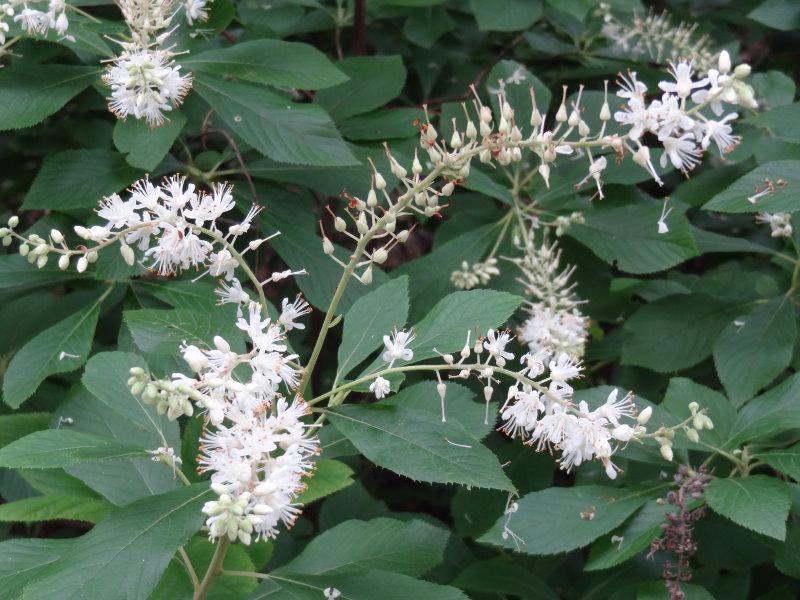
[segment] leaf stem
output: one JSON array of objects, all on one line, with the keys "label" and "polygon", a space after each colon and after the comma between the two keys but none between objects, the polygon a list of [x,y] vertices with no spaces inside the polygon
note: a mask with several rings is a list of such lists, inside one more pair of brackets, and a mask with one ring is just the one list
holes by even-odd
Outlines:
[{"label": "leaf stem", "polygon": [[227,536],[223,536],[219,541],[202,581],[194,594],[193,600],[204,600],[214,580],[223,572],[222,565],[230,545],[230,541]]},{"label": "leaf stem", "polygon": [[200,581],[188,555],[182,545],[178,550],[179,555],[187,573],[192,583],[194,592],[196,594],[200,586]]}]

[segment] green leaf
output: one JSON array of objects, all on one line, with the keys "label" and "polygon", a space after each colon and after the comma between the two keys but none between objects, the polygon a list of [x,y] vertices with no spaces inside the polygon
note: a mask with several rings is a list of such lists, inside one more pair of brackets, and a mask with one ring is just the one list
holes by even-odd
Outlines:
[{"label": "green leaf", "polygon": [[378,518],[367,521],[355,520],[347,521],[325,531],[311,540],[299,555],[281,569],[296,574],[320,575],[348,573],[377,569],[413,576],[421,576],[442,561],[449,533],[444,529],[417,519],[402,521],[389,518]]},{"label": "green leaf", "polygon": [[797,335],[794,305],[785,296],[781,296],[758,306],[748,315],[736,319],[726,327],[714,343],[713,354],[717,372],[731,401],[736,405],[740,405],[754,396],[756,392],[772,382],[791,362]]},{"label": "green leaf", "polygon": [[[493,430],[494,422],[487,423],[485,417],[485,402],[475,402],[476,396],[469,388],[454,382],[447,382],[447,387],[445,399],[445,413],[447,421],[453,421],[459,424],[477,441],[481,440]],[[431,420],[441,420],[441,401],[436,388],[436,381],[428,380],[404,387],[397,393],[386,398],[380,404],[410,408],[428,413]]]},{"label": "green leaf", "polygon": [[503,471],[496,457],[459,424],[454,422],[440,423],[426,411],[377,403],[369,405],[348,405],[326,410],[334,426],[346,436],[366,458],[378,465],[410,478],[433,483],[454,483],[471,486],[513,491],[514,487]]},{"label": "green leaf", "polygon": [[487,31],[519,31],[527,29],[542,17],[542,0],[495,0],[488,2],[481,0],[470,0],[470,9],[475,16],[480,30]]},{"label": "green leaf", "polygon": [[351,79],[342,84],[322,90],[315,95],[315,103],[327,110],[333,119],[338,122],[349,117],[365,113],[380,107],[396,97],[404,87],[406,76],[406,71],[402,58],[398,55],[392,56],[364,56],[345,58],[335,65]]},{"label": "green leaf", "polygon": [[[82,381],[86,390],[78,388],[59,409],[57,416],[73,418],[71,428],[88,433],[124,440],[128,443],[137,444],[149,450],[164,446],[180,448],[179,426],[177,422],[170,422],[165,415],[158,415],[154,407],[145,405],[140,398],[132,395],[127,384],[130,367],[148,367],[138,355],[121,352],[106,352],[95,355],[87,364]],[[124,505],[142,497],[162,493],[180,486],[169,468],[148,458],[136,458],[105,462],[100,465],[78,465],[67,469],[69,473],[77,477],[115,504]]]},{"label": "green leaf", "polygon": [[113,131],[113,138],[114,144],[119,151],[127,155],[126,159],[129,165],[147,171],[154,171],[167,154],[186,123],[186,118],[180,111],[171,111],[168,120],[158,128],[150,128],[144,121],[136,119],[118,120]]},{"label": "green leaf", "polygon": [[[662,493],[669,487],[666,483],[648,483],[637,488],[619,489],[590,485],[566,488],[556,487],[527,494],[517,501],[518,509],[509,520],[508,515],[503,515],[488,532],[477,541],[536,555],[546,555],[566,552],[582,547],[619,526],[644,503]],[[516,541],[512,535],[503,536],[506,527],[518,537]]]},{"label": "green leaf", "polygon": [[456,28],[456,23],[449,15],[444,7],[437,7],[426,10],[414,11],[405,22],[402,30],[406,39],[412,43],[425,48],[431,48],[440,37]]},{"label": "green leaf", "polygon": [[22,205],[23,210],[44,209],[65,210],[96,207],[102,198],[117,192],[129,186],[143,175],[143,171],[131,167],[119,153],[103,149],[81,149],[79,150],[67,150],[48,155],[29,190]]},{"label": "green leaf", "polygon": [[39,577],[42,572],[46,570],[49,565],[55,562],[68,553],[76,541],[72,539],[49,539],[22,538],[0,542],[0,589],[3,593],[3,597],[9,600],[17,600],[26,585]]},{"label": "green leaf", "polygon": [[168,304],[174,308],[179,308],[195,310],[203,312],[218,312],[217,299],[215,292],[216,286],[213,281],[202,279],[194,281],[190,279],[169,279],[167,280],[137,280],[132,283],[135,292],[143,291]]},{"label": "green leaf", "polygon": [[382,343],[382,338],[394,329],[402,329],[406,323],[409,308],[408,287],[408,276],[391,280],[356,300],[345,316],[342,340],[338,350],[337,378],[341,379],[377,349]]},{"label": "green leaf", "polygon": [[609,208],[595,208],[585,211],[585,223],[572,225],[567,234],[588,247],[599,257],[623,271],[631,273],[650,273],[667,269],[699,254],[686,217],[678,211],[673,211],[667,219],[669,233],[659,234],[657,223],[661,214],[661,207],[654,203],[649,205],[641,204]]},{"label": "green leaf", "polygon": [[353,483],[353,470],[345,464],[339,461],[328,459],[318,459],[315,463],[315,469],[313,475],[306,480],[307,488],[299,495],[297,502],[301,504],[308,504],[345,488]]},{"label": "green leaf", "polygon": [[[723,191],[717,194],[702,207],[707,210],[733,213],[782,212],[792,212],[800,210],[800,161],[786,160],[779,160],[760,165],[737,180]],[[747,199],[767,189],[768,182],[772,182],[775,190],[757,199],[754,204]],[[795,122],[800,122],[800,113],[794,117]]]},{"label": "green leaf", "polygon": [[44,379],[53,374],[69,372],[78,368],[85,362],[90,351],[100,310],[99,300],[42,332],[24,345],[13,357],[5,373],[3,381],[3,398],[5,403],[13,408],[17,408],[35,392]]},{"label": "green leaf", "polygon": [[726,448],[736,448],[745,442],[773,436],[800,428],[800,404],[796,401],[800,393],[800,374],[795,374],[749,402],[742,407],[732,429],[731,437],[726,444]]},{"label": "green leaf", "polygon": [[324,597],[323,591],[328,588],[334,588],[340,591],[339,600],[376,600],[376,590],[380,590],[380,600],[434,599],[439,600],[468,600],[464,594],[455,588],[412,578],[401,574],[375,570],[358,573],[328,574],[322,576],[296,575],[282,571],[263,583],[245,600],[318,600]]},{"label": "green leaf", "polygon": [[345,166],[359,163],[345,143],[328,115],[319,106],[293,103],[258,86],[230,81],[206,75],[197,78],[194,87],[225,123],[231,131],[266,156],[281,162],[322,166]]},{"label": "green leaf", "polygon": [[701,294],[682,294],[665,297],[644,306],[626,320],[623,331],[622,364],[646,367],[660,373],[667,373],[691,367],[711,355],[714,341],[731,320],[741,312],[741,306],[733,306]]},{"label": "green leaf", "polygon": [[226,339],[233,347],[243,348],[243,332],[236,327],[234,318],[235,310],[225,311],[226,314],[203,312],[191,309],[180,308],[171,310],[153,309],[143,309],[123,312],[123,317],[137,347],[147,354],[168,355],[176,355],[183,342],[210,345],[214,336],[219,335]]},{"label": "green leaf", "polygon": [[168,493],[139,500],[118,511],[77,540],[72,550],[50,566],[24,589],[22,600],[74,600],[92,598],[107,600],[123,600],[146,599],[154,588],[180,545],[184,544],[199,528],[205,517],[200,510],[202,504],[213,496],[206,483],[181,488]]},{"label": "green leaf", "polygon": [[0,505],[0,521],[29,523],[56,520],[73,520],[91,523],[98,523],[108,516],[114,507],[106,501],[91,498],[57,495],[48,495],[44,496],[36,496]]},{"label": "green leaf", "polygon": [[71,99],[89,86],[101,74],[97,67],[57,65],[38,65],[26,62],[5,68],[0,73],[0,131],[33,126],[55,113]]},{"label": "green leaf", "polygon": [[772,28],[784,31],[791,31],[800,28],[800,7],[792,0],[765,0],[750,12],[747,16],[751,19]]},{"label": "green leaf", "polygon": [[333,86],[347,81],[348,77],[343,73],[318,49],[308,44],[271,39],[262,39],[245,42],[241,42],[227,48],[211,50],[197,54],[190,55],[181,61],[183,65],[192,70],[222,76],[232,77],[261,84],[316,90]]},{"label": "green leaf", "polygon": [[[708,449],[703,443],[709,443],[721,448],[728,438],[737,415],[736,411],[728,399],[721,393],[683,377],[675,377],[670,379],[661,406],[682,421],[690,417],[691,413],[688,406],[690,402],[697,402],[700,408],[706,409],[708,416],[713,420],[714,430],[703,430],[701,437],[701,443],[698,447],[692,444],[691,448]],[[679,442],[680,438],[676,438],[675,442]]]},{"label": "green leaf", "polygon": [[454,586],[472,592],[481,592],[491,597],[502,595],[502,597],[513,596],[528,600],[558,600],[558,596],[550,589],[544,581],[512,556],[506,555],[476,561],[469,564],[450,584]]},{"label": "green leaf", "polygon": [[618,565],[632,558],[649,547],[651,543],[663,533],[662,524],[666,522],[665,514],[665,507],[654,501],[650,501],[628,521],[619,528],[608,535],[601,537],[592,545],[584,570],[589,571],[604,570]]},{"label": "green leaf", "polygon": [[458,291],[450,294],[437,303],[430,311],[413,329],[416,337],[410,346],[414,352],[413,363],[437,356],[434,348],[443,353],[454,352],[461,349],[465,343],[467,331],[486,333],[489,329],[502,327],[523,301],[521,297],[503,291],[483,290]]},{"label": "green leaf", "polygon": [[791,447],[783,449],[764,452],[755,453],[753,457],[766,463],[775,469],[791,477],[796,481],[800,481],[800,442]]},{"label": "green leaf", "polygon": [[18,414],[4,415],[0,416],[0,448],[1,448],[16,440],[34,432],[49,428],[50,415],[46,413],[26,413]]},{"label": "green leaf", "polygon": [[119,442],[113,439],[65,429],[49,429],[35,432],[0,449],[0,466],[15,468],[59,468],[86,462],[109,460],[123,458],[147,456],[146,449],[138,446]]},{"label": "green leaf", "polygon": [[790,521],[785,542],[775,548],[775,567],[783,573],[796,579],[800,578],[800,562],[798,558],[800,555],[800,525]]},{"label": "green leaf", "polygon": [[705,498],[709,506],[716,512],[742,526],[767,536],[780,540],[786,539],[786,521],[790,507],[789,488],[785,482],[763,475],[752,475],[740,478],[714,479],[705,489]]},{"label": "green leaf", "polygon": [[796,91],[796,86],[792,78],[780,71],[770,70],[771,71],[755,73],[750,82],[755,91],[755,96],[758,100],[760,104],[765,105],[770,108],[791,104],[794,99]]},{"label": "green leaf", "polygon": [[393,108],[391,109],[382,109],[349,118],[338,123],[339,128],[344,136],[351,140],[385,141],[395,138],[406,138],[416,136],[418,132],[413,124],[415,120],[422,117],[423,113],[415,108]]}]

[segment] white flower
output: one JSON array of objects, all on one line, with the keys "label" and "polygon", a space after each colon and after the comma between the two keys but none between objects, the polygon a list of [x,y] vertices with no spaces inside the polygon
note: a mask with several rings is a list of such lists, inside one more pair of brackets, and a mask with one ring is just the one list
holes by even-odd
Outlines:
[{"label": "white flower", "polygon": [[763,212],[756,215],[756,222],[770,225],[771,236],[776,238],[781,237],[792,237],[793,229],[791,222],[791,213],[767,213]]},{"label": "white flower", "polygon": [[225,249],[224,249],[210,255],[210,263],[208,268],[209,272],[212,276],[222,278],[226,280],[231,280],[238,265],[237,260],[233,258],[229,250]]},{"label": "white flower", "polygon": [[692,81],[692,61],[681,60],[676,63],[670,63],[670,72],[675,79],[675,83],[669,82],[659,82],[659,88],[666,92],[675,93],[682,99],[686,98],[691,94],[693,89],[704,87],[708,82],[707,77],[697,81]]},{"label": "white flower", "polygon": [[208,13],[206,8],[207,0],[184,0],[183,2],[186,20],[190,26],[197,21],[205,21],[208,17]]},{"label": "white flower", "polygon": [[376,398],[381,399],[387,395],[390,391],[390,382],[382,377],[378,376],[369,386],[369,390],[375,394]]},{"label": "white flower", "polygon": [[413,351],[407,348],[408,344],[413,341],[415,337],[412,332],[400,331],[394,331],[391,337],[387,335],[383,335],[383,341],[386,349],[382,355],[383,361],[392,364],[397,360],[409,361],[413,359]]},{"label": "white flower", "polygon": [[594,411],[594,414],[605,419],[616,427],[620,425],[620,417],[625,417],[634,418],[635,410],[630,393],[620,400],[618,398],[618,389],[614,388],[603,405]]},{"label": "white flower", "polygon": [[232,277],[229,284],[223,281],[220,288],[216,290],[218,296],[221,304],[233,303],[239,305],[250,303],[250,296],[243,290],[241,282],[237,278]]},{"label": "white flower", "polygon": [[200,372],[208,366],[208,358],[196,345],[185,345],[182,349],[182,354],[184,359],[193,371]]},{"label": "white flower", "polygon": [[487,332],[487,339],[483,344],[483,348],[488,351],[491,357],[495,359],[497,365],[502,367],[506,361],[514,358],[513,354],[505,350],[505,346],[510,342],[512,336],[507,332],[501,332],[499,333],[492,329]]},{"label": "white flower", "polygon": [[675,168],[683,172],[687,172],[693,170],[700,162],[700,156],[701,154],[692,138],[691,134],[687,133],[678,138],[668,137],[663,140],[664,150],[666,151],[662,155],[660,161],[662,168],[666,166],[669,160]]},{"label": "white flower", "polygon": [[550,373],[550,377],[553,382],[563,383],[575,378],[579,377],[581,369],[579,362],[573,357],[565,353],[560,353],[555,360],[551,360],[549,364]]},{"label": "white flower", "polygon": [[162,125],[165,119],[164,114],[180,104],[191,86],[192,80],[191,75],[180,75],[180,66],[175,64],[170,53],[163,50],[144,48],[132,48],[121,53],[109,67],[103,78],[104,82],[111,87],[111,97],[109,101],[109,110],[122,120],[131,115],[137,119],[143,119],[152,127]]},{"label": "white flower", "polygon": [[294,329],[305,329],[305,325],[301,323],[295,323],[296,319],[311,312],[311,308],[308,304],[299,294],[291,304],[287,298],[282,299],[282,310],[279,321],[286,331]]},{"label": "white flower", "polygon": [[729,123],[738,117],[738,113],[732,113],[719,120],[708,120],[702,123],[699,123],[696,132],[696,137],[701,140],[701,146],[705,151],[708,147],[712,139],[716,144],[721,156],[725,153],[732,151],[739,142],[741,138],[732,134],[732,128]]}]

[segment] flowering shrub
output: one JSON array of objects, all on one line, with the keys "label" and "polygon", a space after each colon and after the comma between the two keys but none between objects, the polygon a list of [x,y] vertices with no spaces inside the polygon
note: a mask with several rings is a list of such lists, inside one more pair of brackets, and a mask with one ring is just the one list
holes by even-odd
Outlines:
[{"label": "flowering shrub", "polygon": [[0,154],[4,160],[0,267],[2,408],[0,415],[0,599],[204,600],[279,598],[373,600],[377,598],[790,598],[800,593],[800,534],[796,506],[800,468],[796,309],[800,264],[793,214],[800,206],[796,85],[766,49],[791,45],[800,11],[789,2],[729,3],[720,10],[676,3],[673,14],[621,1],[596,5],[530,0],[177,1],[119,0],[115,3],[0,0]]}]

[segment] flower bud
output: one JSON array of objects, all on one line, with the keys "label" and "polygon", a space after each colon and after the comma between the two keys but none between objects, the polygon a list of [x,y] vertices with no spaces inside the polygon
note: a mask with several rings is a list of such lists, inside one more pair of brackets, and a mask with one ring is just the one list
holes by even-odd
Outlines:
[{"label": "flower bud", "polygon": [[324,237],[323,240],[323,252],[327,255],[331,255],[334,251],[334,247],[331,241],[326,237]]},{"label": "flower bud", "polygon": [[378,202],[377,196],[374,188],[371,188],[367,196],[367,206],[371,208],[377,206]]},{"label": "flower bud", "polygon": [[730,72],[731,68],[731,59],[730,55],[727,50],[722,50],[718,58],[718,69],[721,74],[726,74]]},{"label": "flower bud", "polygon": [[365,285],[370,285],[373,280],[373,274],[372,265],[370,264],[363,273],[360,278],[362,283]]},{"label": "flower bud", "polygon": [[85,255],[80,257],[77,263],[77,273],[81,273],[85,272],[88,266],[88,261]]},{"label": "flower bud", "polygon": [[9,247],[12,243],[13,239],[9,236],[5,237],[2,237],[2,245],[5,247]]},{"label": "flower bud", "polygon": [[26,244],[22,244],[19,248],[19,254],[24,257],[28,255],[30,251],[30,247]]},{"label": "flower bud", "polygon": [[611,118],[611,114],[609,106],[607,101],[604,101],[600,111],[599,118],[603,121],[609,121]]},{"label": "flower bud", "polygon": [[356,221],[356,227],[359,233],[362,235],[366,234],[369,229],[366,218],[365,214],[361,213]]},{"label": "flower bud", "polygon": [[473,140],[477,138],[478,132],[473,122],[470,120],[467,124],[465,131],[465,135],[468,139]]},{"label": "flower bud", "polygon": [[386,182],[382,175],[378,172],[376,170],[375,175],[375,187],[379,190],[384,190],[386,187]]},{"label": "flower bud", "polygon": [[673,460],[673,451],[670,445],[665,444],[660,446],[660,453],[664,459],[670,462]]},{"label": "flower bud", "polygon": [[62,270],[66,270],[69,266],[69,256],[65,254],[60,257],[58,263],[58,267]]},{"label": "flower bud", "polygon": [[460,149],[462,145],[462,141],[458,131],[454,131],[450,141],[450,146],[454,149]]},{"label": "flower bud", "polygon": [[74,228],[75,233],[80,237],[83,239],[88,239],[90,233],[88,228],[78,225],[77,224]]},{"label": "flower bud", "polygon": [[651,406],[647,406],[641,411],[637,417],[637,421],[639,425],[644,425],[650,420],[653,411]]},{"label": "flower bud", "polygon": [[347,229],[347,225],[345,221],[340,217],[337,216],[334,220],[334,227],[337,231],[342,232],[346,230]]},{"label": "flower bud", "polygon": [[409,231],[407,230],[403,230],[396,234],[396,239],[401,243],[405,243],[408,239],[409,235]]},{"label": "flower bud", "polygon": [[739,79],[743,79],[747,77],[751,72],[751,65],[744,63],[743,64],[737,65],[734,70],[734,76]]},{"label": "flower bud", "polygon": [[128,266],[133,266],[135,260],[135,256],[134,252],[131,247],[126,244],[121,244],[120,248],[120,252],[123,258]]},{"label": "flower bud", "polygon": [[13,229],[14,228],[19,224],[19,217],[15,215],[9,218],[7,223],[9,228]]},{"label": "flower bud", "polygon": [[48,260],[48,256],[46,255],[42,255],[37,258],[36,264],[38,268],[42,268],[47,265]]},{"label": "flower bud", "polygon": [[455,185],[453,181],[448,181],[443,187],[441,191],[442,195],[445,196],[450,196],[453,192],[455,188]]},{"label": "flower bud", "polygon": [[199,373],[201,371],[208,365],[208,358],[196,345],[188,345],[183,350],[183,358],[192,370]]},{"label": "flower bud", "polygon": [[98,254],[97,252],[92,250],[86,253],[86,258],[88,262],[93,264],[94,263],[98,260]]},{"label": "flower bud", "polygon": [[54,243],[59,244],[63,243],[64,239],[64,237],[62,233],[58,230],[54,228],[55,229],[51,229],[50,234],[51,239]]},{"label": "flower bud", "polygon": [[228,353],[231,349],[230,345],[225,339],[220,336],[215,336],[213,339],[214,344],[217,349],[222,352]]},{"label": "flower bud", "polygon": [[415,151],[414,161],[413,159],[412,168],[412,172],[417,175],[421,174],[423,169],[421,164]]},{"label": "flower bud", "polygon": [[380,248],[374,252],[372,256],[372,260],[377,264],[383,264],[388,257],[388,252],[384,248]]},{"label": "flower bud", "polygon": [[686,435],[689,440],[695,443],[699,443],[699,435],[697,430],[695,429],[691,429],[691,428],[686,431]]}]

